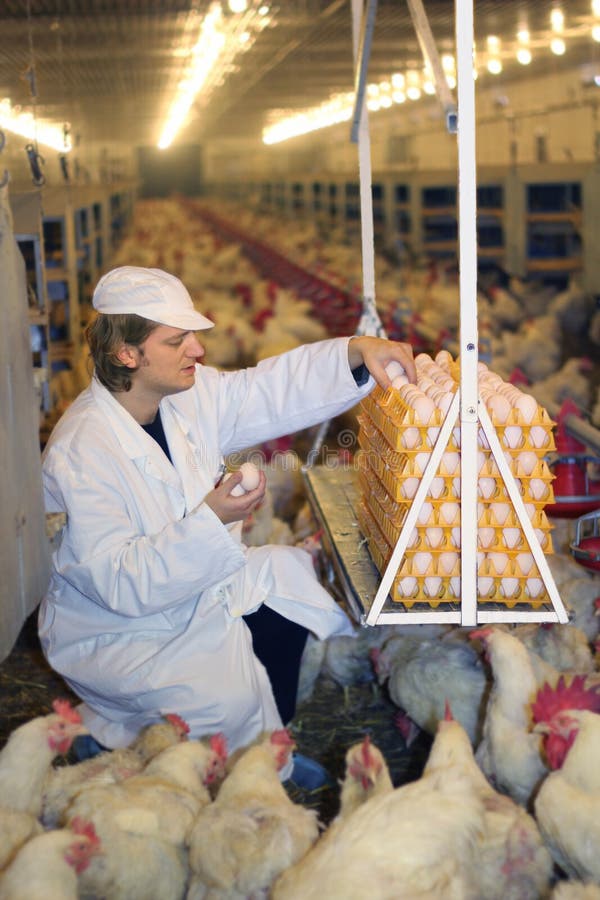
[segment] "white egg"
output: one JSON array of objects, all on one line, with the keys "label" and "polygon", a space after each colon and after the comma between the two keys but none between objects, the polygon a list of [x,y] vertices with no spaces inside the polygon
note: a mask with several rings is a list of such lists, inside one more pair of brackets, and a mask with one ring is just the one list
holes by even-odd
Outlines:
[{"label": "white egg", "polygon": [[428,546],[435,549],[442,545],[444,538],[444,530],[440,527],[434,526],[430,526],[426,528],[425,536],[425,540]]},{"label": "white egg", "polygon": [[458,503],[451,501],[446,501],[441,504],[439,508],[439,520],[442,525],[453,525],[460,520],[460,508]]},{"label": "white egg", "polygon": [[529,597],[533,599],[537,598],[544,589],[544,584],[541,578],[531,578],[526,580],[525,588],[526,592]]},{"label": "white egg", "polygon": [[505,545],[510,549],[515,549],[522,544],[522,536],[521,529],[517,527],[506,527],[502,529]]},{"label": "white egg", "polygon": [[455,498],[460,499],[461,493],[461,480],[460,476],[457,476],[452,479],[452,485],[451,496]]},{"label": "white egg", "polygon": [[432,554],[425,551],[417,551],[412,558],[412,573],[418,575],[424,575],[427,571],[431,571],[432,565]]},{"label": "white egg", "polygon": [[477,366],[477,370],[480,377],[481,377],[481,375],[488,372],[488,367],[484,362],[480,361],[478,361]]},{"label": "white egg", "polygon": [[398,390],[403,386],[409,383],[408,377],[405,375],[397,375],[392,381],[392,387]]},{"label": "white egg", "polygon": [[451,542],[453,547],[460,549],[461,543],[461,530],[460,526],[454,526],[451,530]]},{"label": "white egg", "polygon": [[423,525],[429,523],[432,519],[433,509],[432,504],[426,501],[423,504],[417,518],[417,523]]},{"label": "white egg", "polygon": [[511,511],[511,506],[507,503],[494,501],[490,505],[490,510],[495,524],[504,525]]},{"label": "white egg", "polygon": [[529,424],[533,420],[538,408],[537,400],[531,395],[520,392],[518,397],[515,400],[514,405],[521,415],[524,421]]},{"label": "white egg", "polygon": [[415,427],[407,427],[402,430],[401,435],[401,445],[407,449],[415,449],[419,444],[421,440],[419,429]]},{"label": "white egg", "polygon": [[453,362],[452,355],[446,350],[440,350],[435,357],[435,362],[444,369],[448,369]]},{"label": "white egg", "polygon": [[415,469],[418,473],[422,475],[429,461],[431,454],[426,451],[422,451],[415,454],[414,461]]},{"label": "white egg", "polygon": [[403,376],[406,374],[403,366],[396,360],[392,360],[385,365],[385,371],[391,381],[398,376]]},{"label": "white egg", "polygon": [[479,477],[478,482],[478,491],[483,498],[487,500],[495,496],[497,492],[497,483],[495,478],[489,477]]},{"label": "white egg", "polygon": [[450,579],[450,591],[453,597],[458,598],[461,596],[461,580],[460,576],[452,576]]},{"label": "white egg", "polygon": [[516,567],[523,575],[527,576],[531,570],[534,564],[534,558],[532,553],[528,552],[520,552],[515,557],[515,563]]},{"label": "white egg", "polygon": [[440,554],[438,558],[438,572],[448,576],[453,573],[458,563],[459,557],[457,553],[453,551],[445,551]]},{"label": "white egg", "polygon": [[437,499],[441,498],[445,491],[445,482],[443,478],[439,477],[434,477],[431,484],[429,493],[433,498]]},{"label": "white egg", "polygon": [[420,479],[416,477],[408,477],[403,480],[400,488],[402,496],[411,499],[415,496],[419,485]]},{"label": "white egg", "polygon": [[497,392],[486,401],[486,406],[494,422],[498,424],[505,424],[507,421],[510,414],[511,407],[508,399]]},{"label": "white egg", "polygon": [[530,476],[537,465],[538,457],[533,451],[522,451],[517,458],[517,474],[522,474],[526,476]]},{"label": "white egg", "polygon": [[411,597],[417,592],[417,579],[412,576],[406,576],[401,578],[397,582],[397,592],[400,596],[407,597]]},{"label": "white egg", "polygon": [[494,587],[494,578],[487,576],[477,576],[477,584],[478,594],[483,597],[488,597],[492,594]]},{"label": "white egg", "polygon": [[516,578],[510,577],[512,578],[502,578],[500,584],[500,591],[502,595],[508,598],[513,598],[519,593],[520,587],[519,580]]},{"label": "white egg", "polygon": [[252,491],[258,487],[260,479],[260,471],[254,463],[249,461],[243,463],[240,467],[239,471],[241,472],[242,476],[241,484],[245,491]]},{"label": "white egg", "polygon": [[412,548],[418,546],[420,542],[419,534],[416,528],[413,528],[409,536],[408,540],[407,547]]},{"label": "white egg", "polygon": [[460,463],[460,455],[454,451],[445,451],[443,454],[440,466],[440,473],[448,475],[453,475],[458,470]]},{"label": "white egg", "polygon": [[533,446],[539,449],[547,446],[550,442],[551,435],[545,428],[539,425],[533,425],[530,429],[529,438]]},{"label": "white egg", "polygon": [[505,427],[503,439],[505,444],[512,449],[516,449],[522,445],[523,437],[523,431],[521,426],[517,425],[508,425]]},{"label": "white egg", "polygon": [[478,544],[484,549],[488,549],[495,543],[496,537],[496,530],[492,527],[480,527],[478,530]]},{"label": "white egg", "polygon": [[529,488],[531,495],[534,499],[539,501],[545,499],[548,495],[550,490],[549,485],[539,478],[531,478],[529,482]]},{"label": "white egg", "polygon": [[482,473],[482,469],[487,463],[488,459],[488,455],[484,453],[481,449],[478,449],[477,454],[477,461],[478,473]]},{"label": "white egg", "polygon": [[423,393],[421,396],[414,400],[412,404],[415,415],[415,421],[423,425],[428,425],[435,409],[435,406],[432,400]]},{"label": "white egg", "polygon": [[501,576],[507,567],[510,559],[506,553],[495,551],[490,551],[487,555],[490,565],[490,571],[497,576]]},{"label": "white egg", "polygon": [[431,356],[423,352],[416,355],[415,360],[415,366],[420,367],[430,365],[432,362]]},{"label": "white egg", "polygon": [[438,597],[442,584],[442,579],[437,576],[427,576],[424,580],[424,587],[426,595],[431,598]]}]

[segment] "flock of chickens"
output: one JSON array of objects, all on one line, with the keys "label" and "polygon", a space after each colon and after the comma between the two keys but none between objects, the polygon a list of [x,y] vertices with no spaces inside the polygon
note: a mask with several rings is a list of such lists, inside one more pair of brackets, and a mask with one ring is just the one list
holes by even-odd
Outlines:
[{"label": "flock of chickens", "polygon": [[[351,685],[361,647],[380,683],[387,682],[390,696],[404,711],[400,718],[435,735],[421,778],[394,787],[383,755],[368,736],[347,748],[337,816],[325,828],[315,811],[292,801],[279,776],[295,744],[288,729],[267,733],[229,757],[222,734],[189,740],[187,724],[176,714],[168,714],[142,731],[130,747],[106,752],[80,763],[62,764],[74,738],[84,732],[78,712],[65,700],[54,700],[52,712],[17,727],[0,753],[0,900],[259,900],[343,900],[421,898],[467,900],[600,898],[600,779],[597,761],[600,744],[600,677],[591,654],[564,637],[576,625],[541,629],[541,640],[529,629],[489,627],[472,630],[426,626],[371,628],[354,638],[334,638],[324,644],[319,669]],[[400,721],[398,740],[412,740]],[[580,671],[560,671],[570,661]]]},{"label": "flock of chickens", "polygon": [[[295,745],[287,729],[267,734],[230,758],[222,735],[189,740],[187,725],[173,711],[142,732],[131,746],[76,764],[64,764],[72,740],[83,731],[78,714],[66,701],[54,701],[54,711],[17,727],[0,753],[0,900],[212,900],[400,898],[455,900],[600,899],[600,673],[595,652],[600,630],[600,579],[574,562],[568,553],[570,523],[556,523],[549,566],[571,620],[569,625],[496,627],[471,630],[439,625],[379,626],[323,642],[310,638],[303,657],[298,701],[309,698],[319,678],[331,679],[346,690],[358,682],[377,682],[397,707],[398,741],[409,745],[421,729],[434,738],[421,778],[395,787],[382,753],[368,737],[347,748],[338,815],[326,826],[315,811],[294,802],[278,777]],[[112,263],[163,267],[181,277],[199,308],[219,326],[203,335],[207,363],[225,368],[245,365],[328,334],[315,317],[312,303],[262,278],[236,244],[225,244],[183,200],[140,202],[131,229]],[[537,291],[515,281],[480,298],[480,315],[493,352],[490,367],[506,378],[518,367],[541,405],[560,404],[567,395],[588,411],[594,401],[588,363],[576,357],[561,367],[561,330],[584,328],[591,341],[600,344],[600,325],[585,295],[574,285],[561,294]],[[293,452],[276,454],[268,468],[268,500],[244,527],[246,544],[310,542],[315,525],[303,500],[298,457]],[[228,211],[239,227],[346,285],[360,283],[359,254],[341,241],[321,241],[312,225],[285,226],[236,208]],[[398,290],[411,295],[410,329],[445,332],[457,327],[458,289],[433,271],[398,276],[393,267],[378,258],[377,293],[382,309],[398,307]],[[84,387],[90,372],[83,354],[73,370],[53,375],[59,411]],[[594,415],[600,425],[600,396]]]}]

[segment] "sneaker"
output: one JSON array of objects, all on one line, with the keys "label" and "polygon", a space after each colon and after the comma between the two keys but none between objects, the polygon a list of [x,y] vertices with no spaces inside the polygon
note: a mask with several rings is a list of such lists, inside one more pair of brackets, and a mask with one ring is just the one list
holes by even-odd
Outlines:
[{"label": "sneaker", "polygon": [[328,786],[334,786],[335,782],[326,769],[314,760],[297,753],[293,753],[293,769],[289,780],[297,787],[306,790],[311,791]]},{"label": "sneaker", "polygon": [[100,744],[93,738],[91,734],[78,735],[74,740],[71,746],[71,752],[77,762],[92,758],[107,750],[107,748]]}]

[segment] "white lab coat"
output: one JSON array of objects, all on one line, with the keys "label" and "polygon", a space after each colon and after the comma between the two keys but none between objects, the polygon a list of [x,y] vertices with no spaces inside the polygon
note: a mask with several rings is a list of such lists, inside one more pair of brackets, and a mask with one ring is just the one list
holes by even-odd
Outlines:
[{"label": "white lab coat", "polygon": [[124,746],[146,725],[173,711],[189,722],[192,737],[223,731],[231,751],[250,742],[260,731],[282,727],[267,674],[252,651],[252,636],[241,616],[265,603],[323,637],[352,631],[348,618],[317,582],[308,553],[293,547],[246,548],[241,542],[241,524],[225,526],[203,500],[216,481],[224,455],[328,419],[356,404],[374,386],[371,377],[365,387],[357,387],[348,365],[346,337],[302,347],[239,372],[223,372],[197,365],[195,387],[162,400],[159,408],[173,463],[169,462],[160,447],[97,380],[77,398],[54,429],[43,456],[43,475],[47,512],[66,511],[67,520],[60,545],[54,555],[51,580],[39,614],[40,637],[47,659],[83,701],[82,718],[94,737],[108,747]]}]

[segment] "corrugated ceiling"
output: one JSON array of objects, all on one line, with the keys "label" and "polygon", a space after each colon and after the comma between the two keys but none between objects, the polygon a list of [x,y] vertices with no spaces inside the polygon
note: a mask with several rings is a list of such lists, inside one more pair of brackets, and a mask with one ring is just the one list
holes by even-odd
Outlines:
[{"label": "corrugated ceiling", "polygon": [[[7,95],[13,104],[31,105],[32,62],[35,72],[37,114],[72,123],[74,133],[87,142],[127,141],[137,145],[155,143],[175,88],[185,69],[185,48],[191,46],[209,4],[206,0],[4,0],[0,5],[0,99]],[[208,137],[257,137],[273,109],[297,110],[323,101],[333,92],[351,90],[353,78],[350,0],[284,0],[271,8],[272,20],[247,52],[237,56],[222,86],[215,88],[206,103],[198,99],[183,140],[199,142]],[[403,0],[379,0],[369,77],[373,81],[422,61],[408,8]],[[525,19],[533,37],[547,47],[551,1],[527,3],[518,0],[477,0],[475,7],[476,40],[478,48],[490,32],[513,42],[519,20]],[[564,4],[569,52],[559,59],[546,49],[533,55],[538,71],[555,71],[569,64],[600,60],[600,46],[590,38],[591,6],[589,0],[571,0]],[[426,0],[425,7],[440,51],[452,51],[454,43],[454,3],[443,0]],[[501,77],[505,79],[522,75],[523,69],[514,63]]]}]

